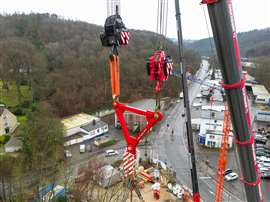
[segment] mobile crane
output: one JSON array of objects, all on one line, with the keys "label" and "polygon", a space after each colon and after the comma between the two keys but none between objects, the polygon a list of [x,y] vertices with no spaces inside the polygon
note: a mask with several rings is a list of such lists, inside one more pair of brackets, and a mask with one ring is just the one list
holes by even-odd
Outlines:
[{"label": "mobile crane", "polygon": [[[244,83],[244,79],[242,73],[240,54],[238,46],[236,31],[231,0],[202,0],[201,4],[206,4],[207,6],[213,32],[214,39],[218,57],[219,64],[221,68],[223,79],[222,87],[225,89],[226,96],[232,120],[235,138],[235,142],[237,146],[239,159],[240,160],[242,175],[241,180],[244,184],[246,193],[247,202],[259,202],[263,201],[261,189],[260,185],[261,181],[259,171],[256,160],[254,145],[254,137],[251,130],[251,123],[249,114],[248,103]],[[193,198],[194,202],[200,201],[196,169],[195,159],[191,129],[189,105],[187,90],[186,68],[183,64],[183,44],[179,4],[179,0],[175,0],[176,15],[178,26],[178,34],[179,54],[180,62],[185,105],[187,117],[187,128],[189,148],[192,166],[191,171],[193,190]]]},{"label": "mobile crane", "polygon": [[[219,62],[221,68],[223,79],[222,86],[225,90],[235,136],[235,142],[237,146],[238,154],[241,166],[242,175],[241,180],[244,184],[246,193],[247,202],[259,202],[263,201],[261,189],[260,185],[261,181],[258,167],[256,162],[254,144],[254,137],[252,134],[251,123],[249,114],[248,103],[245,90],[240,57],[233,14],[232,4],[232,0],[202,0],[201,4],[207,5]],[[178,30],[178,40],[180,67],[184,97],[184,105],[187,117],[186,122],[188,142],[188,147],[191,165],[191,173],[193,193],[193,198],[194,202],[199,202],[200,198],[195,159],[195,154],[193,142],[189,104],[187,87],[186,68],[183,62],[183,43],[179,4],[179,0],[175,0],[176,17]],[[140,113],[150,118],[149,121],[153,126],[156,122],[161,120],[162,115],[155,112],[146,112],[127,107],[116,100],[119,95],[119,89],[115,88],[115,93],[113,97],[114,101],[114,107],[120,119],[121,125],[125,123],[121,116],[124,110],[130,110],[136,113]],[[135,155],[135,149],[138,142],[149,129],[148,126],[141,135],[134,139],[134,138],[128,138],[128,131],[124,128],[124,134],[128,143],[130,139],[132,143],[131,147],[127,147],[128,152]],[[127,44],[130,35],[124,30],[117,34],[115,39],[121,39],[115,42]],[[117,65],[119,70],[119,61],[116,46],[118,44],[112,41],[113,47],[113,52],[116,57],[112,58],[112,68],[117,70]],[[101,39],[103,44],[110,46],[110,38],[106,38],[106,33]],[[113,73],[114,78],[119,79],[119,75]],[[118,88],[119,81],[116,85]]]},{"label": "mobile crane", "polygon": [[223,78],[223,83],[222,85],[225,91],[230,112],[234,133],[236,146],[238,151],[238,155],[241,167],[241,180],[245,186],[246,198],[248,202],[256,202],[263,201],[262,193],[260,185],[261,181],[259,170],[256,160],[254,145],[254,137],[252,133],[248,104],[242,72],[240,53],[238,45],[232,5],[232,0],[202,0],[201,4],[206,4],[208,8],[208,11],[213,32],[214,39],[218,57],[219,65],[220,65]]}]

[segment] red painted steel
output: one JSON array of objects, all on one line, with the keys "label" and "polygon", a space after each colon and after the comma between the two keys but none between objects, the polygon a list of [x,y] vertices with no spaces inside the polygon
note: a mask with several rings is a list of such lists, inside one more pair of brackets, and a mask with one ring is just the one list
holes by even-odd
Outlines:
[{"label": "red painted steel", "polygon": [[[127,151],[132,154],[136,155],[136,147],[142,138],[149,132],[152,127],[162,120],[163,116],[161,112],[157,111],[158,112],[148,111],[142,110],[134,107],[128,106],[117,101],[115,102],[114,103],[114,108],[118,119],[121,125],[123,134],[127,144]],[[135,136],[132,136],[129,132],[123,113],[126,111],[133,112],[133,113],[141,115],[146,117],[147,123],[145,127]]]}]

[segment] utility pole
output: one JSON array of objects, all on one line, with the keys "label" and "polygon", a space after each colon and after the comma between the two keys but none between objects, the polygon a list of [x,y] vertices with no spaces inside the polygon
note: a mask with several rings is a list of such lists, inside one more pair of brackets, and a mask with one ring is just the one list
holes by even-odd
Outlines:
[{"label": "utility pole", "polygon": [[240,169],[242,173],[240,173],[244,187],[245,185],[246,198],[248,202],[259,202],[263,201],[260,185],[261,180],[258,174],[258,167],[256,163],[256,158],[254,146],[254,136],[252,135],[247,96],[245,90],[244,79],[242,73],[241,59],[237,39],[232,6],[232,0],[203,0],[202,3],[207,5],[213,33],[217,54],[223,77],[223,86],[226,92],[227,101],[229,106],[234,133],[238,156],[241,165]]},{"label": "utility pole", "polygon": [[200,202],[200,197],[198,183],[196,167],[196,160],[195,156],[194,143],[192,134],[191,119],[188,91],[186,73],[186,67],[184,63],[183,65],[183,38],[182,34],[181,17],[180,9],[179,0],[175,0],[175,9],[176,13],[177,29],[178,41],[179,55],[180,63],[181,79],[183,90],[184,105],[186,116],[186,128],[188,144],[188,150],[190,159],[191,167],[190,169],[192,181],[193,195],[193,201],[196,202]]}]

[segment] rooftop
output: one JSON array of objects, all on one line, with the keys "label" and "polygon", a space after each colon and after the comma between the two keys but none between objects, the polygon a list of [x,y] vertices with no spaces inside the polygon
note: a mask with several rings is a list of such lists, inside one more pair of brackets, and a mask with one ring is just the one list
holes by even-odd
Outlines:
[{"label": "rooftop", "polygon": [[2,113],[3,113],[5,109],[5,105],[4,104],[0,104],[0,115],[2,115]]},{"label": "rooftop", "polygon": [[65,130],[66,130],[77,127],[85,125],[89,123],[92,123],[93,120],[99,121],[99,118],[84,113],[80,113],[80,114],[73,115],[69,117],[64,118],[61,122],[63,123]]},{"label": "rooftop", "polygon": [[259,95],[269,95],[270,96],[269,92],[268,91],[265,87],[264,85],[260,85],[256,84],[252,86],[252,90],[254,95],[256,96]]},{"label": "rooftop", "polygon": [[90,123],[86,125],[82,126],[81,125],[81,129],[85,130],[85,131],[89,132],[102,127],[107,125],[108,124],[102,121],[96,121],[94,125],[93,122]]},{"label": "rooftop", "polygon": [[200,135],[203,135],[207,133],[214,134],[222,134],[223,128],[223,121],[221,120],[205,119],[201,119],[200,130]]}]

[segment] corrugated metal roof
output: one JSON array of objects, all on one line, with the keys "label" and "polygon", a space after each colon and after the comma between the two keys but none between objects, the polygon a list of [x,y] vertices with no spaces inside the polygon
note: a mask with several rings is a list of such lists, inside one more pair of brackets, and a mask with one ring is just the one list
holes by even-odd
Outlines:
[{"label": "corrugated metal roof", "polygon": [[254,95],[256,96],[259,95],[266,95],[270,96],[269,92],[268,91],[265,87],[266,86],[256,84],[252,86],[252,90]]},{"label": "corrugated metal roof", "polygon": [[102,121],[97,121],[99,122],[94,123],[96,124],[90,123],[81,127],[81,129],[83,129],[89,132],[93,131],[94,130],[105,126],[108,125],[108,124]]},{"label": "corrugated metal roof", "polygon": [[63,119],[62,119],[61,123],[62,122],[64,126],[64,129],[68,130],[69,129],[82,126],[88,124],[88,123],[92,123],[93,120],[99,121],[100,119],[94,116],[89,115],[84,113],[79,113],[81,114],[72,115],[74,116],[67,117]]}]

